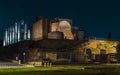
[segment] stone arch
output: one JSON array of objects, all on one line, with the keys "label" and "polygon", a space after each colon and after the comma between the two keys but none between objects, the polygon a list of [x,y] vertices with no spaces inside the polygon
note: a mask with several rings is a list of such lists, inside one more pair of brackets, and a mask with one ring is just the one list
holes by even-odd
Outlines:
[{"label": "stone arch", "polygon": [[92,53],[91,49],[86,49],[86,53],[87,59],[90,59],[91,61],[92,57]]}]

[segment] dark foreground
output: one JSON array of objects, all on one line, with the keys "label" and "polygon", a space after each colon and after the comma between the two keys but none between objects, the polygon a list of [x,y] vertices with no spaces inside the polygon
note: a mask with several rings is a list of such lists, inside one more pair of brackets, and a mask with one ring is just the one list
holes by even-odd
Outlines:
[{"label": "dark foreground", "polygon": [[0,69],[0,75],[120,75],[120,66],[112,66],[109,65],[105,66],[63,66],[49,67],[42,67],[28,68],[14,68],[4,69]]}]

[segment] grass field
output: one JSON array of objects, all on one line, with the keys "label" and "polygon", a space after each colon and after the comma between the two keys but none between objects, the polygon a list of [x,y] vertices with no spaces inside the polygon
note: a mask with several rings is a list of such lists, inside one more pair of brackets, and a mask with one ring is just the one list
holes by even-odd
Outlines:
[{"label": "grass field", "polygon": [[55,74],[60,75],[120,75],[120,66],[55,66],[53,67],[42,67],[28,68],[14,68],[0,69],[0,75],[57,75]]}]

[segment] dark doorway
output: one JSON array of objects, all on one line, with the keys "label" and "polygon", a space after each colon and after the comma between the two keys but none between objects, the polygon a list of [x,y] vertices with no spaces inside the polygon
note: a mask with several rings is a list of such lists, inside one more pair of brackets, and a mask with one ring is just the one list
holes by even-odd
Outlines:
[{"label": "dark doorway", "polygon": [[100,59],[101,63],[106,63],[107,61],[107,59],[106,50],[100,50]]}]

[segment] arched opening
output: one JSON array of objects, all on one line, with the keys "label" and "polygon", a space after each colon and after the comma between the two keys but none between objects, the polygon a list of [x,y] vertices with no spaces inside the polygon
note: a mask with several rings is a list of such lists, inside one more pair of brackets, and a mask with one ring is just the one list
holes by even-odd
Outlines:
[{"label": "arched opening", "polygon": [[92,54],[91,49],[86,49],[86,51],[87,61],[90,62],[92,61]]}]

